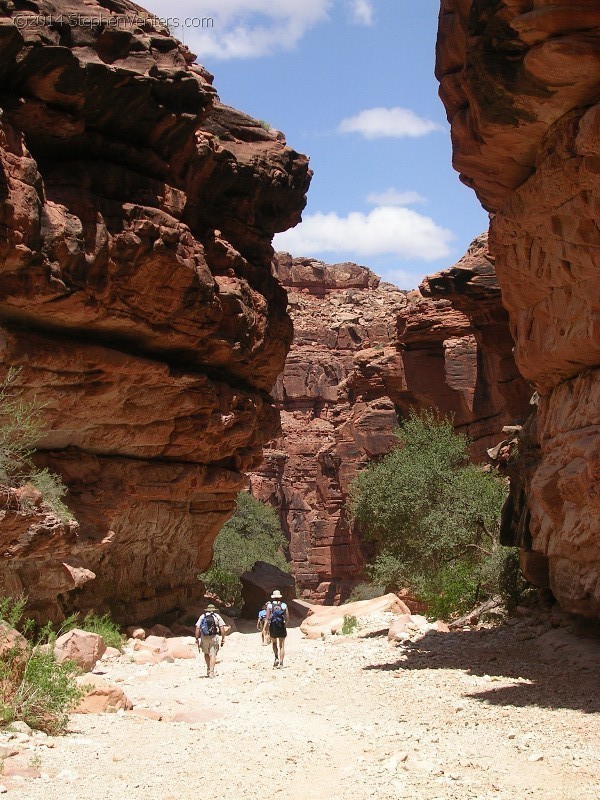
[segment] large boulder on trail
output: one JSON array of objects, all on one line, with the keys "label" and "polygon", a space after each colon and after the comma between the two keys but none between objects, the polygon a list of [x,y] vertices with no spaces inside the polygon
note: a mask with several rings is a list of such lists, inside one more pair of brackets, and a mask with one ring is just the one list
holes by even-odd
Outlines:
[{"label": "large boulder on trail", "polygon": [[242,609],[242,616],[249,619],[255,618],[258,612],[270,598],[273,591],[277,589],[281,592],[285,602],[289,603],[295,596],[295,580],[292,575],[271,564],[258,560],[251,569],[243,573],[240,578],[242,585],[242,595],[244,602]]},{"label": "large boulder on trail", "polygon": [[387,612],[398,615],[410,615],[410,610],[395,594],[390,593],[370,600],[352,602],[339,606],[319,606],[313,605],[310,612],[300,626],[302,632],[307,638],[314,639],[341,632],[344,622],[344,617],[355,617],[360,626],[365,626]]},{"label": "large boulder on trail", "polygon": [[99,634],[93,633],[75,628],[57,638],[54,647],[54,655],[57,662],[62,663],[67,660],[72,661],[84,671],[91,671],[96,663],[102,656],[107,648],[105,642]]}]

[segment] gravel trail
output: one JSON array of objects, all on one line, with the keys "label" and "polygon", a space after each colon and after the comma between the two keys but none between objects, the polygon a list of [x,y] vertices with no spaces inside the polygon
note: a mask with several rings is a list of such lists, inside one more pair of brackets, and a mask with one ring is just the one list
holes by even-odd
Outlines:
[{"label": "gravel trail", "polygon": [[[137,707],[133,712],[98,715],[72,715],[69,735],[45,740],[31,749],[30,763],[42,773],[42,778],[6,779],[7,796],[19,800],[213,800],[323,800],[465,799],[498,800],[596,800],[600,795],[600,698],[597,669],[585,662],[567,665],[564,657],[541,660],[541,646],[535,636],[521,641],[509,626],[445,634],[431,633],[415,643],[400,647],[389,644],[385,636],[339,637],[316,641],[303,639],[298,628],[290,629],[285,670],[273,670],[271,647],[261,647],[259,636],[251,625],[227,638],[214,681],[205,678],[201,659],[140,668],[125,656],[103,666],[108,680],[118,683]],[[160,713],[164,720],[147,719],[135,713],[140,708]],[[184,712],[191,715],[188,721],[173,722],[168,719]]]}]

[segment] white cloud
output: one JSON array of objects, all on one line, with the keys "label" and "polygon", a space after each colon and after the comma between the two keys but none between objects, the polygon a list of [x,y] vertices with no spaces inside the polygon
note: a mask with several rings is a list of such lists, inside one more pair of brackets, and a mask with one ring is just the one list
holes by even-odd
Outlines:
[{"label": "white cloud", "polygon": [[351,212],[344,218],[333,212],[325,214],[320,212],[307,216],[302,223],[295,228],[275,236],[274,245],[276,249],[290,251],[293,255],[319,257],[328,253],[336,254],[336,258],[345,257],[360,259],[385,255],[405,259],[419,259],[431,261],[449,256],[452,232],[437,225],[432,219],[413,210],[404,207],[380,206],[366,214],[362,212]]},{"label": "white cloud", "polygon": [[[294,48],[306,32],[315,25],[326,20],[334,0],[235,0],[179,0],[171,1],[167,11],[164,3],[157,0],[148,0],[145,4],[160,18],[172,17],[170,25],[173,35],[187,43],[198,55],[200,59],[208,57],[223,59],[256,57]],[[191,19],[213,18],[213,27],[189,24]]]},{"label": "white cloud", "polygon": [[419,137],[436,130],[441,130],[442,126],[437,123],[420,117],[409,109],[398,107],[389,108],[380,107],[362,111],[354,116],[343,119],[338,127],[340,133],[358,133],[369,139],[388,137],[396,138],[409,137]]},{"label": "white cloud", "polygon": [[415,191],[399,191],[393,188],[391,188],[379,193],[375,192],[368,195],[366,199],[369,204],[377,206],[404,206],[425,202],[425,198]]},{"label": "white cloud", "polygon": [[350,5],[351,19],[353,23],[361,25],[369,26],[373,25],[374,19],[374,9],[371,0],[350,0]]}]

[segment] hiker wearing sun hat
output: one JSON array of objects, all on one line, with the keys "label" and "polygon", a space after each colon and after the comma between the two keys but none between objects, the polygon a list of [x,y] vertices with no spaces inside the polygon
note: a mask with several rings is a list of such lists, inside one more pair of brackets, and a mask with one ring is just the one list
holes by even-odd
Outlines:
[{"label": "hiker wearing sun hat", "polygon": [[274,668],[284,668],[285,640],[287,636],[287,626],[289,619],[289,612],[286,604],[282,599],[282,593],[278,590],[274,590],[271,596],[271,600],[267,605],[267,615],[265,621],[265,629],[268,630],[272,642],[274,655]]},{"label": "hiker wearing sun hat", "polygon": [[200,616],[195,627],[195,637],[197,645],[202,651],[206,664],[208,678],[214,678],[216,660],[219,649],[225,642],[225,624],[222,618],[217,612],[216,607],[211,602]]}]

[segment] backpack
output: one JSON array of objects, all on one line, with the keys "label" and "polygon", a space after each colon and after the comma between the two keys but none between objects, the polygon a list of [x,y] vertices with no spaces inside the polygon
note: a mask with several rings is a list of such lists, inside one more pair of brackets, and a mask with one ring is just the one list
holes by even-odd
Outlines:
[{"label": "backpack", "polygon": [[284,630],[285,628],[285,610],[280,603],[273,603],[271,607],[270,625],[275,629]]},{"label": "backpack", "polygon": [[202,619],[200,623],[200,630],[202,635],[207,636],[216,636],[218,632],[218,627],[213,613],[209,612],[204,614]]}]

